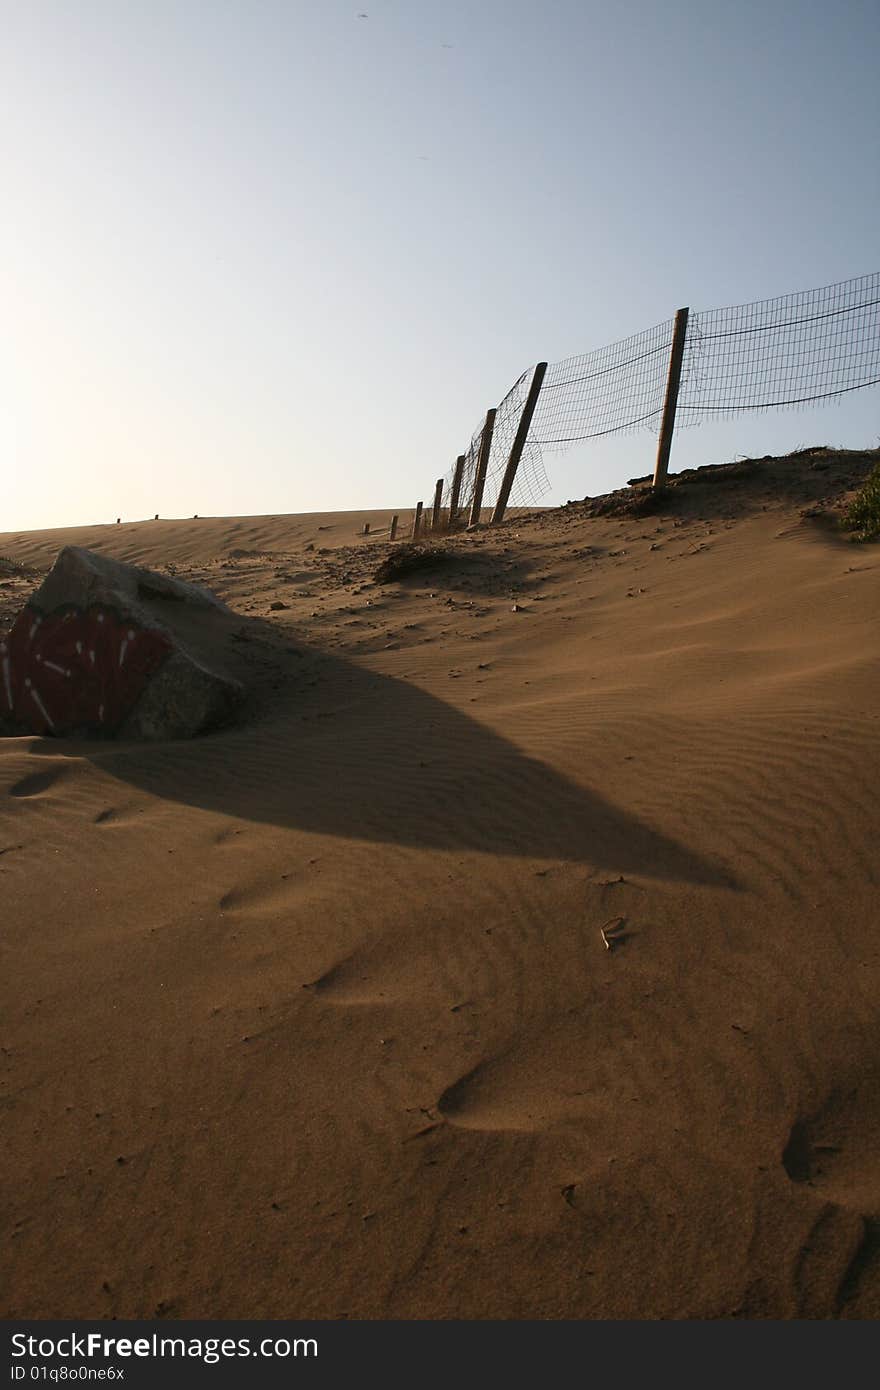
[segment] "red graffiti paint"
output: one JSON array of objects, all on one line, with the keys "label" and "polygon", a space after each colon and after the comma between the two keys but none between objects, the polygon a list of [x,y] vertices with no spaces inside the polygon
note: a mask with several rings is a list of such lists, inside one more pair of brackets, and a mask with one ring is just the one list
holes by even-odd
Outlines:
[{"label": "red graffiti paint", "polygon": [[0,636],[0,713],[36,734],[66,734],[77,730],[113,734],[133,707],[149,680],[171,651],[171,641],[158,631],[143,628],[107,606],[97,606],[84,611],[72,607],[43,615],[28,604],[21,612],[8,634]]}]

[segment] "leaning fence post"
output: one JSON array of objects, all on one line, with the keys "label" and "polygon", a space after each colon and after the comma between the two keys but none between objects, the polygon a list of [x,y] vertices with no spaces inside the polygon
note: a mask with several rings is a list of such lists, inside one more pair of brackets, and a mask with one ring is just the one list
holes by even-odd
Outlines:
[{"label": "leaning fence post", "polygon": [[470,525],[477,525],[480,521],[483,495],[485,484],[488,461],[490,455],[496,412],[496,408],[490,408],[487,412],[481,436],[481,440],[475,475],[473,495],[470,516]]},{"label": "leaning fence post", "polygon": [[449,508],[448,527],[451,531],[456,521],[459,504],[464,465],[467,457],[462,455],[457,457],[451,490]]},{"label": "leaning fence post", "polygon": [[416,506],[414,517],[412,533],[412,540],[417,539],[420,529],[422,516],[423,504],[420,500]]},{"label": "leaning fence post", "polygon": [[435,531],[440,530],[441,519],[442,497],[444,482],[444,478],[439,478],[436,483],[432,514],[431,529]]},{"label": "leaning fence post", "polygon": [[666,389],[653,482],[653,488],[657,489],[663,487],[667,476],[669,459],[674,428],[689,310],[686,306],[678,310],[675,318]]},{"label": "leaning fence post", "polygon": [[394,514],[391,519],[389,535],[389,540],[393,542],[396,536],[399,519],[399,514]]},{"label": "leaning fence post", "polygon": [[539,362],[534,369],[532,379],[502,480],[492,518],[492,524],[498,524],[503,520],[518,466],[528,435],[538,398],[547,368],[547,362]]}]

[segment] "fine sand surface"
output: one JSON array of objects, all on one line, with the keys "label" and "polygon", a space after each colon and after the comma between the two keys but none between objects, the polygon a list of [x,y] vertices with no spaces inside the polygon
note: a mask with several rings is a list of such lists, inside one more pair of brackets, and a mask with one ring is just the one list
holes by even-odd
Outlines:
[{"label": "fine sand surface", "polygon": [[0,1313],[6,1317],[653,1318],[880,1317],[880,545],[852,545],[803,509],[851,493],[877,456],[835,454],[765,462],[750,476],[678,487],[667,512],[597,517],[585,505],[532,514],[454,540],[455,562],[386,586],[372,583],[390,513],[161,521],[0,536],[0,555],[33,568],[0,573],[0,624],[9,620],[64,543],[80,544],[207,584],[242,615],[242,640],[253,653],[254,698],[247,726],[192,742],[148,746],[19,738],[0,740],[0,1104]]}]

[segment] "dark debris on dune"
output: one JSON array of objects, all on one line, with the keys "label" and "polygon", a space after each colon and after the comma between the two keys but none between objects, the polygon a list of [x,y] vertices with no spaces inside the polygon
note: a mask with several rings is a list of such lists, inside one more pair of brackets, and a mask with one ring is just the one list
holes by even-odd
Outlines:
[{"label": "dark debris on dune", "polygon": [[416,571],[429,570],[448,563],[455,557],[455,552],[446,546],[435,544],[406,543],[392,550],[379,565],[374,574],[375,582],[382,584],[393,582]]},{"label": "dark debris on dune", "polygon": [[41,572],[24,563],[7,556],[0,556],[0,578],[4,579],[13,578],[20,578],[24,579],[37,577]]},{"label": "dark debris on dune", "polygon": [[11,626],[21,606],[24,594],[32,587],[42,572],[22,562],[17,561],[7,556],[0,556],[0,633]]},{"label": "dark debris on dune", "polygon": [[705,509],[715,494],[720,505],[722,495],[735,491],[739,506],[746,510],[774,498],[833,507],[841,504],[849,490],[860,485],[880,455],[877,450],[846,450],[818,444],[786,455],[739,459],[728,463],[706,465],[669,475],[664,488],[655,490],[652,486],[652,475],[630,479],[628,485],[605,495],[567,504],[569,509],[590,517],[637,517],[660,513],[680,513],[696,506]]}]

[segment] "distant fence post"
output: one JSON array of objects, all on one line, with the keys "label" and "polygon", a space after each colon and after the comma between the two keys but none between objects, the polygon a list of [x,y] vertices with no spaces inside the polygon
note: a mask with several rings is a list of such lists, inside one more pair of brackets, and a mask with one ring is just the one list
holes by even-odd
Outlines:
[{"label": "distant fence post", "polygon": [[394,514],[391,520],[389,534],[389,541],[395,541],[397,530],[399,519],[399,514]]},{"label": "distant fence post", "polygon": [[441,477],[436,484],[432,513],[431,528],[434,532],[440,530],[441,520],[442,497],[444,482],[444,478]]},{"label": "distant fence post", "polygon": [[503,520],[518,466],[525,445],[539,395],[547,368],[547,362],[539,362],[535,367],[527,396],[505,470],[492,518],[492,524],[498,524]]},{"label": "distant fence post", "polygon": [[448,527],[451,531],[455,524],[459,507],[461,487],[466,456],[462,455],[457,457],[450,497]]},{"label": "distant fence post", "polygon": [[363,535],[366,536],[370,534],[370,523],[365,521],[363,528]]},{"label": "distant fence post", "polygon": [[653,482],[653,488],[657,489],[662,488],[667,477],[670,452],[674,428],[689,310],[686,306],[678,310],[675,319],[666,390]]},{"label": "distant fence post", "polygon": [[473,495],[470,514],[470,525],[477,525],[480,520],[488,461],[490,455],[496,412],[496,408],[490,408],[487,412],[481,436],[481,440],[475,475]]},{"label": "distant fence post", "polygon": [[416,540],[420,530],[422,516],[423,504],[420,500],[416,506],[414,517],[412,532],[412,539]]}]

